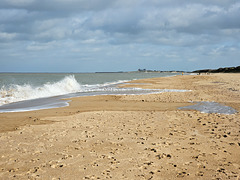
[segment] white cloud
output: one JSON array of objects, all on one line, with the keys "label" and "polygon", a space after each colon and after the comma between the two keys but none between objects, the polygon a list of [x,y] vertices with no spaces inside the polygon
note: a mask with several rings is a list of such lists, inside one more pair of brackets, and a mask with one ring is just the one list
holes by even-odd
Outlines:
[{"label": "white cloud", "polygon": [[[207,65],[207,59],[214,59],[210,62],[216,62],[214,58],[218,57],[219,61],[223,62],[227,55],[229,56],[228,61],[235,63],[239,53],[240,47],[239,43],[240,39],[240,3],[233,0],[192,1],[188,0],[135,0],[131,1],[127,0],[92,0],[88,1],[78,0],[54,0],[50,1],[44,0],[40,1],[34,0],[5,0],[0,2],[1,9],[0,10],[0,59],[9,57],[9,54],[22,54],[21,57],[27,59],[34,56],[35,57],[53,57],[57,60],[66,57],[74,59],[77,62],[83,60],[90,60],[98,59],[98,62],[111,62],[115,60],[120,64],[132,60],[146,66],[146,62],[157,63],[161,65],[170,61],[179,62],[185,60],[189,67],[194,65],[190,63],[206,62],[201,64]],[[135,66],[133,62],[131,66]]]},{"label": "white cloud", "polygon": [[16,37],[16,33],[12,33],[0,32],[0,40],[11,40],[15,38]]}]

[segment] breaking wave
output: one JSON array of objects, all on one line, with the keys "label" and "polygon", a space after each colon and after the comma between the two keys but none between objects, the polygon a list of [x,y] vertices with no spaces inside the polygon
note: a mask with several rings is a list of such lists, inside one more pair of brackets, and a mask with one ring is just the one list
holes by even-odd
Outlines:
[{"label": "breaking wave", "polygon": [[19,85],[13,84],[6,87],[5,86],[1,87],[0,92],[0,105],[8,104],[14,102],[39,98],[54,96],[62,95],[66,94],[79,92],[84,91],[82,87],[77,81],[73,75],[70,75],[65,77],[61,80],[57,82],[53,83],[48,83],[44,84],[41,86],[37,87],[33,87],[33,86],[29,84]]}]

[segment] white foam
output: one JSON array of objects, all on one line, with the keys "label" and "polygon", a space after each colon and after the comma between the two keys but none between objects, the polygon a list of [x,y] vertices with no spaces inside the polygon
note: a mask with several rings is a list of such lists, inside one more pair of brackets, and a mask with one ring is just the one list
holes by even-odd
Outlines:
[{"label": "white foam", "polygon": [[[120,80],[113,82],[108,82],[101,84],[87,84],[83,85],[77,82],[73,74],[65,77],[61,80],[57,82],[53,83],[46,83],[40,86],[35,87],[30,84],[26,84],[22,85],[14,84],[10,85],[7,87],[3,86],[0,90],[0,106],[11,103],[16,102],[27,100],[37,99],[40,98],[57,96],[69,94],[73,93],[90,92],[102,92],[109,91],[113,92],[120,91],[126,91],[126,89],[120,89],[115,86],[119,84],[127,82],[129,80]],[[134,89],[138,89],[136,88],[131,88]]]},{"label": "white foam", "polygon": [[8,104],[14,102],[39,98],[45,97],[56,96],[71,93],[80,92],[83,90],[81,85],[77,82],[73,75],[69,75],[71,76],[67,76],[58,82],[53,83],[49,83],[43,84],[44,85],[38,87],[34,87],[29,84],[19,85],[11,85],[11,86],[7,88],[3,86],[0,90],[0,105]]},{"label": "white foam", "polygon": [[113,82],[108,82],[101,84],[81,84],[75,79],[74,75],[70,75],[63,78],[63,79],[57,82],[49,83],[49,82],[39,86],[34,86],[30,84],[26,84],[22,85],[14,84],[10,85],[7,87],[1,87],[0,92],[0,112],[10,112],[25,111],[41,109],[49,108],[60,107],[68,105],[68,102],[59,102],[60,99],[83,96],[104,95],[128,95],[153,94],[167,92],[185,92],[190,90],[163,89],[152,89],[130,88],[119,88],[115,85],[125,83],[129,80],[121,80]]}]

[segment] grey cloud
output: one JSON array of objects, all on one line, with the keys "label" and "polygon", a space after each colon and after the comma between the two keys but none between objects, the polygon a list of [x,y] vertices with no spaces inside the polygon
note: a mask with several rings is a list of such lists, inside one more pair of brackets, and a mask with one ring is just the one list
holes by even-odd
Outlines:
[{"label": "grey cloud", "polygon": [[29,15],[27,11],[23,9],[0,9],[0,21],[1,23],[18,22],[19,20],[23,21],[24,18],[28,18]]},{"label": "grey cloud", "polygon": [[93,10],[99,10],[104,9],[112,4],[115,1],[109,0],[97,0],[99,1],[91,0],[86,1],[84,0],[50,0],[52,1],[46,0],[40,0],[42,1],[36,0],[4,0],[0,2],[0,6],[3,8],[11,9],[9,8],[18,9],[25,9],[29,11],[60,11],[63,13],[71,12],[75,12]]},{"label": "grey cloud", "polygon": [[[0,5],[0,50],[1,57],[11,57],[11,59],[19,57],[24,58],[48,57],[48,54],[54,54],[55,59],[66,57],[85,59],[118,59],[140,59],[143,64],[148,64],[144,61],[154,58],[151,62],[161,59],[164,63],[168,60],[181,62],[181,58],[187,59],[187,62],[196,62],[200,59],[210,57],[215,60],[213,57],[228,56],[238,56],[240,36],[240,3],[236,0],[204,0],[200,1],[180,0],[102,0],[53,0],[49,1],[45,0],[1,0]],[[44,54],[34,54],[34,52],[40,52]]]},{"label": "grey cloud", "polygon": [[[0,21],[2,24],[0,27],[1,32],[16,33],[28,33],[29,35],[41,32],[42,34],[53,33],[53,36],[62,37],[73,36],[74,34],[68,33],[71,31],[76,33],[79,29],[86,31],[91,31],[100,30],[105,33],[121,33],[127,36],[130,34],[141,34],[145,32],[163,32],[167,34],[172,31],[176,31],[181,33],[202,34],[206,34],[211,33],[216,30],[230,28],[240,28],[239,15],[240,6],[239,3],[229,5],[231,1],[215,1],[214,5],[207,6],[207,2],[203,0],[203,4],[195,4],[185,0],[182,0],[177,3],[173,0],[169,1],[161,1],[161,2],[153,0],[147,1],[113,1],[105,0],[89,2],[90,1],[81,1],[73,0],[69,1],[63,0],[46,1],[26,0],[12,0],[1,3],[11,9],[4,9],[0,11],[1,16]],[[67,23],[72,20],[77,16],[84,17],[85,21],[74,24]],[[62,22],[57,23],[56,23],[60,18]],[[66,14],[67,11],[73,14]],[[41,30],[41,26],[46,26]],[[168,4],[174,6],[165,6]],[[58,12],[62,10],[64,11],[62,13]],[[181,2],[181,5],[177,5]]]},{"label": "grey cloud", "polygon": [[178,8],[172,7],[165,7],[161,8],[151,7],[143,7],[136,9],[127,9],[107,10],[100,13],[96,17],[94,14],[87,19],[85,26],[85,28],[101,30],[106,33],[110,33],[114,37],[114,33],[118,35],[120,33],[127,36],[125,38],[133,37],[131,34],[139,34],[139,40],[143,34],[152,34],[156,35],[154,39],[165,39],[161,36],[165,33],[165,38],[171,36],[175,33],[177,35],[183,35],[177,32],[192,35],[215,35],[224,29],[240,28],[238,19],[240,19],[239,10],[239,4],[237,3],[226,8],[228,9],[216,5],[212,6],[206,6],[202,4],[191,4],[179,6]]},{"label": "grey cloud", "polygon": [[109,32],[112,33],[123,33],[130,34],[139,32],[142,28],[138,24],[143,15],[138,8],[137,10],[134,9],[126,8],[124,9],[113,9],[98,13],[98,15],[95,15],[88,19],[85,24],[84,24],[86,28],[95,29],[100,29],[107,33]]}]

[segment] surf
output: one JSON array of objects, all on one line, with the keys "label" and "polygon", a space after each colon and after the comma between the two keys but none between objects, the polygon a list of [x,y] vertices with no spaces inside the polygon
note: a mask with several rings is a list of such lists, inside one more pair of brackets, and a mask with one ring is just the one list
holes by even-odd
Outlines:
[{"label": "surf", "polygon": [[80,83],[75,79],[74,75],[68,75],[59,81],[55,82],[52,83],[48,82],[40,86],[34,86],[30,84],[26,84],[20,85],[16,84],[12,84],[7,87],[5,86],[1,87],[0,92],[0,106],[2,105],[20,101],[35,99],[47,97],[57,96],[66,94],[79,92],[84,91],[84,89]]}]

